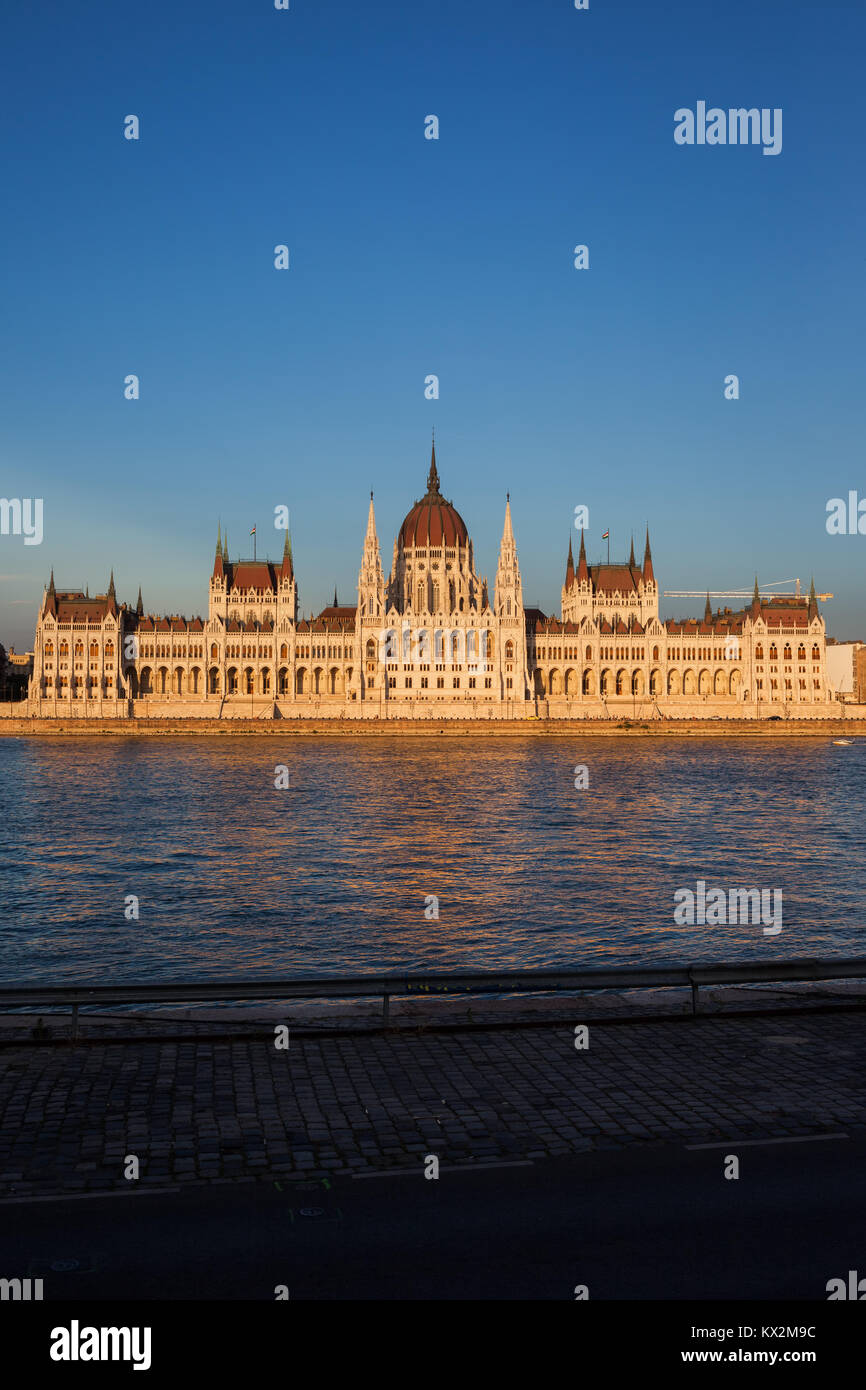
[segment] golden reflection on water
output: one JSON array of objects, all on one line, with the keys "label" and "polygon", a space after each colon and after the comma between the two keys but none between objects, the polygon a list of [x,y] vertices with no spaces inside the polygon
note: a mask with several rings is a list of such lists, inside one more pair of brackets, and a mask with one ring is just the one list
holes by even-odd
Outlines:
[{"label": "golden reflection on water", "polygon": [[[828,740],[650,740],[499,736],[266,737],[0,740],[5,826],[17,852],[4,856],[0,879],[5,904],[0,939],[5,980],[138,979],[370,972],[401,968],[495,969],[853,953],[863,950],[865,740],[840,751]],[[702,878],[710,885],[782,888],[784,931],[768,941],[757,926],[676,927],[672,894]],[[140,920],[124,920],[124,897],[140,898]],[[289,789],[274,788],[276,765],[289,767]],[[585,764],[590,787],[576,790],[574,769]],[[424,915],[428,894],[439,900],[439,919]]]}]

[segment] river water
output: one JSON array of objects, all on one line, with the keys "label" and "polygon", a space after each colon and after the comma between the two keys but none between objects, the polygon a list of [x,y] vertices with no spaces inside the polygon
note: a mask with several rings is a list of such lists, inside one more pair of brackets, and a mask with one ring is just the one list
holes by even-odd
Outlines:
[{"label": "river water", "polygon": [[[866,941],[866,738],[838,748],[828,739],[697,739],[485,736],[267,737],[0,738],[0,981],[5,984],[183,980],[412,969],[475,970],[669,963],[861,953]],[[767,938],[759,924],[675,925],[673,893],[700,880],[710,887],[782,890],[782,932]],[[129,894],[138,898],[139,920],[126,920]],[[589,786],[575,788],[577,765],[586,766]],[[287,768],[288,788],[275,787],[279,765]]]}]

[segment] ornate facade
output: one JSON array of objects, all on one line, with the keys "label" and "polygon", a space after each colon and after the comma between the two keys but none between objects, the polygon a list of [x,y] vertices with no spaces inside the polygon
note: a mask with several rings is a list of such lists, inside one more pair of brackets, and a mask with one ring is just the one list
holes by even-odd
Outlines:
[{"label": "ornate facade", "polygon": [[510,505],[507,499],[493,594],[476,570],[472,541],[462,517],[441,493],[434,447],[425,496],[412,507],[395,538],[390,574],[384,577],[371,493],[355,606],[333,604],[311,619],[299,618],[299,595],[288,534],[281,560],[231,560],[219,529],[206,619],[146,615],[140,592],[135,607],[117,602],[113,575],[103,595],[57,590],[52,572],[37,621],[28,711],[32,716],[120,717],[601,719],[831,717],[839,708],[825,675],[825,627],[812,586],[810,597],[761,599],[756,581],[752,605],[740,611],[705,609],[703,620],[662,621],[648,533],[641,565],[632,550],[625,563],[589,565],[582,533],[576,568],[570,543],[559,618],[525,607]]}]

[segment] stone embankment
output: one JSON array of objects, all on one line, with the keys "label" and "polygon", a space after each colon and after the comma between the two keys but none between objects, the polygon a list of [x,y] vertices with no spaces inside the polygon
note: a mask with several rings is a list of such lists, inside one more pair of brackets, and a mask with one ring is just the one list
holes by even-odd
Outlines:
[{"label": "stone embankment", "polygon": [[271,720],[150,718],[144,719],[66,719],[14,717],[0,720],[0,737],[164,737],[261,736],[298,737],[386,737],[395,735],[464,737],[468,736],[553,738],[578,735],[582,737],[699,738],[785,738],[866,737],[866,719],[792,720],[675,719],[647,722],[624,720],[521,720],[512,722],[480,720],[364,720],[314,719]]}]

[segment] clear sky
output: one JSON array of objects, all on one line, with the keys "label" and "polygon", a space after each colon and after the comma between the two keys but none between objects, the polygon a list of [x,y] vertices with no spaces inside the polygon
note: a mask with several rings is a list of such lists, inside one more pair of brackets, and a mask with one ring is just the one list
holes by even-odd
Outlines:
[{"label": "clear sky", "polygon": [[[113,565],[119,598],[134,601],[140,583],[147,610],[204,614],[218,519],[228,530],[230,557],[249,552],[255,522],[259,555],[282,551],[273,507],[288,504],[303,612],[354,598],[371,487],[387,573],[397,526],[425,486],[433,424],[442,486],[471,529],[479,572],[493,578],[509,489],[526,603],[557,609],[575,506],[590,507],[589,556],[624,555],[649,521],[661,589],[722,589],[799,578],[836,594],[825,610],[834,635],[866,638],[866,536],[828,536],[827,499],[866,489],[864,460],[864,191],[862,101],[866,6],[786,0],[669,3],[553,0],[293,0],[285,13],[266,0],[53,3],[8,7],[4,22],[0,495],[44,500],[43,544],[0,535],[0,642],[30,647],[39,597],[53,564],[57,586],[104,591]],[[674,144],[674,111],[698,104],[783,109],[783,149]],[[662,613],[699,612],[703,601],[670,601]],[[124,400],[126,374],[140,376],[141,399]],[[274,269],[274,246],[289,245],[290,270]],[[574,269],[574,245],[589,246],[589,270]],[[140,117],[140,140],[124,139],[126,115]],[[724,399],[727,374],[740,377],[740,400]],[[440,118],[439,141],[423,138],[429,114]],[[424,380],[439,376],[440,399],[425,400]]]}]

